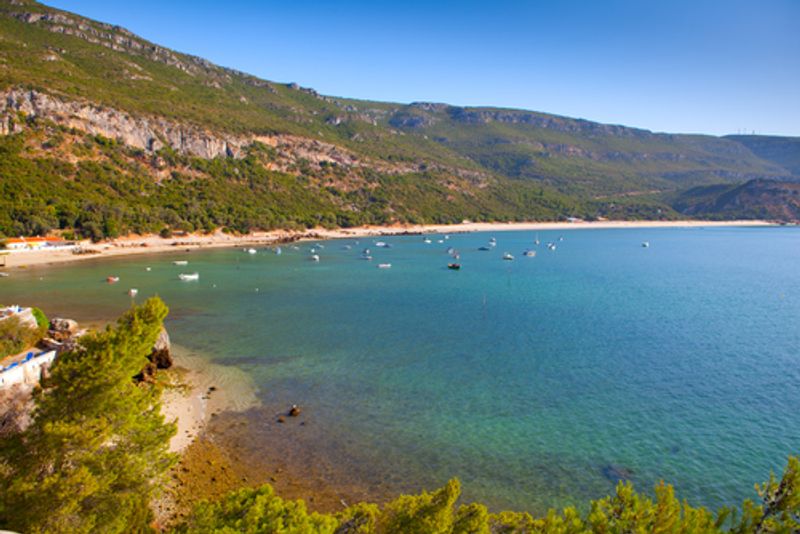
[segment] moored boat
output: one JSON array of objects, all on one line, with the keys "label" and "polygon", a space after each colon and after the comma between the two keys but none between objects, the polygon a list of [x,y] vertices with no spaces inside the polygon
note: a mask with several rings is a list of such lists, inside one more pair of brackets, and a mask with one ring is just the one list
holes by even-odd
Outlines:
[{"label": "moored boat", "polygon": [[377,267],[381,269],[388,269],[392,267],[391,263],[379,263]]},{"label": "moored boat", "polygon": [[134,297],[138,294],[138,289],[134,288],[130,288],[132,289],[129,289],[128,294],[129,296]]},{"label": "moored boat", "polygon": [[514,256],[507,252],[503,254],[502,259],[505,260],[514,260]]},{"label": "moored boat", "polygon": [[449,263],[448,265],[448,269],[455,270],[460,270],[461,266],[461,264],[457,263]]},{"label": "moored boat", "polygon": [[189,261],[185,260],[177,260],[172,262],[174,263],[172,264],[180,266],[187,265]]},{"label": "moored boat", "polygon": [[107,283],[116,283],[120,280],[118,276],[108,276],[106,279]]},{"label": "moored boat", "polygon": [[196,273],[180,273],[178,278],[182,281],[195,281],[199,280],[199,273],[195,272]]}]

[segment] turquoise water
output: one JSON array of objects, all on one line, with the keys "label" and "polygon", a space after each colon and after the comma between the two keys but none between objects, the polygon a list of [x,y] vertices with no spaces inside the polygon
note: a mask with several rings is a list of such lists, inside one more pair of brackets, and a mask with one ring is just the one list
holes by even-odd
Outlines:
[{"label": "turquoise water", "polygon": [[[260,422],[269,411],[295,403],[303,405],[308,427],[292,437],[318,461],[347,466],[348,475],[368,485],[405,489],[429,488],[453,476],[461,477],[467,498],[483,499],[492,506],[539,511],[605,495],[622,475],[647,489],[663,478],[690,502],[714,507],[754,496],[753,484],[785,466],[786,456],[800,453],[800,231],[792,228],[710,228],[698,229],[577,230],[539,233],[542,243],[535,258],[522,257],[522,250],[533,246],[533,232],[498,232],[496,251],[479,252],[491,234],[452,235],[444,244],[424,244],[421,236],[386,237],[392,249],[377,249],[369,238],[343,251],[354,240],[325,242],[319,265],[307,260],[311,243],[300,244],[301,252],[284,245],[282,255],[224,250],[93,261],[87,264],[24,270],[0,281],[0,301],[42,305],[46,312],[93,321],[118,314],[130,304],[127,288],[139,288],[139,299],[158,293],[172,308],[168,326],[174,342],[245,370],[258,386],[265,408],[250,415],[250,454],[275,438]],[[462,271],[448,271],[448,245],[461,251]],[[177,273],[199,271],[199,283],[178,282]],[[373,262],[358,260],[362,247],[371,247]],[[110,274],[122,277],[117,285],[102,282]],[[188,267],[174,267],[173,259],[189,259]],[[505,250],[517,256],[513,262],[500,260]],[[561,236],[555,252],[543,245]],[[376,269],[377,262],[391,262],[392,269]]]}]

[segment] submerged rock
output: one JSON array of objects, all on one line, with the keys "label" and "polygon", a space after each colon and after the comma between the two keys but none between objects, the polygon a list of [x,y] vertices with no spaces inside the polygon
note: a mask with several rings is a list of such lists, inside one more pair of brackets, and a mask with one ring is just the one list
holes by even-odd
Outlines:
[{"label": "submerged rock", "polygon": [[604,477],[615,484],[621,481],[625,482],[631,480],[633,474],[633,470],[625,467],[608,464],[601,469]]}]

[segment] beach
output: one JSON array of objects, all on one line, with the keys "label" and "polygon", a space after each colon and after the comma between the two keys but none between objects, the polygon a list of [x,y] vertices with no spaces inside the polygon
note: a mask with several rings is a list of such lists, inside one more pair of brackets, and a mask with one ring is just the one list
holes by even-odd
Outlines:
[{"label": "beach", "polygon": [[320,239],[337,239],[412,234],[416,234],[521,231],[656,228],[681,228],[763,226],[771,226],[777,223],[761,220],[705,221],[692,220],[674,221],[519,222],[505,223],[466,222],[459,224],[368,226],[336,229],[316,228],[303,231],[279,230],[264,232],[255,232],[245,235],[233,235],[218,231],[211,234],[200,234],[196,233],[167,238],[156,235],[134,235],[96,243],[87,241],[79,243],[83,254],[76,254],[72,249],[16,251],[5,254],[5,267],[14,268],[79,261],[128,255],[201,250],[216,248],[276,245],[285,242]]}]

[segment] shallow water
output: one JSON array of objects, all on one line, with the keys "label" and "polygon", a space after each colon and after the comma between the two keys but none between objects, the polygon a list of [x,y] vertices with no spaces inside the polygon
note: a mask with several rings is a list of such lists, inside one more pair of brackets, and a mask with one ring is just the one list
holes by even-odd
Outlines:
[{"label": "shallow water", "polygon": [[[541,511],[546,507],[577,503],[609,493],[621,475],[648,489],[661,478],[674,484],[679,496],[712,507],[754,496],[753,485],[784,466],[787,455],[800,451],[800,232],[793,228],[710,228],[541,231],[537,258],[522,257],[522,250],[533,246],[533,232],[495,233],[499,246],[492,252],[478,252],[492,234],[453,235],[443,243],[424,244],[421,236],[386,237],[392,249],[375,248],[371,239],[324,242],[320,264],[308,261],[310,243],[300,244],[301,252],[284,245],[281,256],[262,250],[253,256],[236,249],[113,259],[19,271],[0,281],[0,302],[41,305],[47,313],[94,321],[119,314],[130,304],[127,288],[139,288],[138,301],[157,293],[172,307],[168,328],[176,343],[246,372],[258,386],[264,409],[250,414],[250,453],[275,445],[275,435],[260,422],[291,403],[303,404],[306,426],[287,433],[294,445],[310,452],[307,460],[346,468],[330,474],[390,489],[430,488],[452,476],[461,477],[467,498],[481,499],[492,506]],[[461,251],[462,271],[448,271],[448,245]],[[177,274],[199,271],[199,282],[179,282]],[[357,259],[365,245],[372,250],[373,262]],[[110,274],[121,276],[117,285],[103,283]],[[500,260],[505,250],[517,256],[513,262]],[[189,266],[173,266],[173,259],[189,259]],[[392,269],[376,269],[379,262],[391,262]],[[547,241],[556,241],[556,251],[544,248]]]}]

